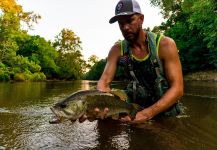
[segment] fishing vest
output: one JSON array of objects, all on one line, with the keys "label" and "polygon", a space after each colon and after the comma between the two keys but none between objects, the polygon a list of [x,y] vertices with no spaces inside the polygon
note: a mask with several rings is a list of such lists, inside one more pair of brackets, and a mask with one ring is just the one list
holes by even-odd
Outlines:
[{"label": "fishing vest", "polygon": [[[160,99],[161,96],[168,90],[169,86],[168,82],[165,77],[165,75],[161,61],[158,56],[159,45],[161,38],[162,40],[163,35],[152,33],[154,32],[145,32],[147,33],[147,37],[145,41],[148,47],[149,52],[147,56],[143,59],[139,59],[133,56],[128,43],[125,39],[120,42],[121,52],[121,56],[119,60],[120,65],[125,67],[125,69],[130,76],[132,81],[129,83],[125,90],[128,96],[129,97],[128,102],[133,102],[138,104],[145,108],[150,106]],[[166,116],[176,115],[180,113],[180,109],[177,103],[166,111],[164,114],[168,115]]]}]

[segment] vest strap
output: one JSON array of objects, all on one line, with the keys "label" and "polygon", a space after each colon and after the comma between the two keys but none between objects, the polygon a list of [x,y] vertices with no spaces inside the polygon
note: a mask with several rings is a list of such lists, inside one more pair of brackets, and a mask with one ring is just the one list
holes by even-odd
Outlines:
[{"label": "vest strap", "polygon": [[157,34],[157,35],[151,32],[147,32],[147,36],[150,49],[151,57],[150,55],[151,59],[151,62],[152,64],[155,69],[155,71],[158,77],[161,74],[163,74],[163,69],[162,64],[158,56],[157,52],[158,52],[157,48],[157,44],[158,44],[160,38],[160,34]]},{"label": "vest strap", "polygon": [[[146,32],[147,34],[147,41],[150,52],[151,61],[152,65],[155,69],[156,74],[157,76],[161,76],[163,73],[163,69],[162,64],[159,58],[157,52],[158,54],[158,48],[157,50],[160,38],[161,40],[162,35],[153,33],[154,32]],[[122,40],[121,43],[121,51],[122,51],[124,56],[128,56],[128,61],[126,62],[130,71],[130,73],[132,77],[135,81],[139,81],[138,80],[135,75],[133,71],[132,56],[132,52],[130,51],[128,42],[126,40]]]}]

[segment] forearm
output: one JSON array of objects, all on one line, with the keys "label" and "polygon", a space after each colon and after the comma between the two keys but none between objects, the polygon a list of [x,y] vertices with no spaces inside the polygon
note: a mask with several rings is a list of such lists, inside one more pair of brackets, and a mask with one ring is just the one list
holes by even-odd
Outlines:
[{"label": "forearm", "polygon": [[165,111],[178,101],[178,100],[183,94],[183,86],[184,88],[183,82],[183,78],[182,74],[181,63],[179,59],[178,51],[175,43],[173,39],[166,37],[162,39],[159,46],[159,56],[162,62],[164,70],[165,75],[170,87],[160,99],[154,104],[148,108],[152,112],[152,116],[155,116],[160,113]]},{"label": "forearm", "polygon": [[111,63],[107,63],[104,71],[100,79],[97,84],[97,89],[104,92],[110,92],[110,83],[112,82],[115,72],[115,70],[116,66],[113,66],[113,67],[109,64]]},{"label": "forearm", "polygon": [[149,110],[150,114],[149,114],[151,118],[152,118],[160,113],[165,111],[178,101],[179,99],[183,94],[183,88],[181,87],[177,88],[172,88],[168,89],[166,93],[155,103],[151,106],[147,108]]}]

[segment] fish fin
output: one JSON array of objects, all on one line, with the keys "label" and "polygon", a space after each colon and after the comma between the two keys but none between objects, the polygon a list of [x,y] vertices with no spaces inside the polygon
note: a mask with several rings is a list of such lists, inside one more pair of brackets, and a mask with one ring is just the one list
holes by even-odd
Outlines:
[{"label": "fish fin", "polygon": [[139,105],[135,103],[131,103],[135,110],[136,109],[138,111],[140,111],[144,109],[144,108]]},{"label": "fish fin", "polygon": [[114,96],[118,96],[121,100],[126,101],[128,97],[124,90],[116,89],[112,88],[114,89],[111,89],[110,93],[116,95]]},{"label": "fish fin", "polygon": [[130,114],[131,119],[133,120],[135,117],[137,113],[138,112],[144,109],[144,108],[139,105],[135,103],[131,103],[131,104],[133,108]]}]

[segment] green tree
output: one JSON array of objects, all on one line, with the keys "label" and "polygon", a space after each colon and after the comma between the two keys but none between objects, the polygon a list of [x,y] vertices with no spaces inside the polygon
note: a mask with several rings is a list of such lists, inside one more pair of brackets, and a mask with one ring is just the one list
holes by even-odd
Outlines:
[{"label": "green tree", "polygon": [[18,49],[18,47],[16,43],[13,38],[14,38],[15,35],[19,33],[20,29],[19,19],[12,14],[10,13],[5,13],[7,14],[3,14],[0,18],[0,61],[4,63],[8,63],[9,59],[16,56],[16,52]]},{"label": "green tree", "polygon": [[22,30],[20,26],[20,22],[22,21],[26,23],[30,28],[33,22],[37,24],[37,20],[41,17],[38,15],[33,14],[33,12],[25,12],[23,11],[21,6],[17,5],[16,1],[12,0],[4,0],[0,1],[0,8],[1,12],[0,17],[0,68],[0,80],[5,80],[14,79],[19,76],[20,78],[22,74],[22,80],[42,80],[46,79],[44,74],[40,72],[41,68],[39,65],[25,57],[22,56],[16,53],[19,51],[19,44],[16,39],[21,36],[26,34],[26,31]]},{"label": "green tree", "polygon": [[99,59],[96,55],[92,55],[88,58],[87,63],[87,69],[89,69],[100,60]]},{"label": "green tree", "polygon": [[99,80],[100,77],[103,72],[104,68],[106,64],[106,60],[105,59],[101,59],[101,60],[94,64],[90,69],[85,75],[84,79],[91,80]]},{"label": "green tree", "polygon": [[59,76],[60,78],[71,79],[80,79],[83,75],[86,69],[86,63],[83,59],[83,54],[82,56],[81,51],[82,49],[80,44],[81,44],[80,38],[71,30],[67,29],[63,29],[56,37],[54,42],[53,45],[55,47],[59,54],[58,58],[56,60],[57,65],[60,67],[59,72]]},{"label": "green tree", "polygon": [[164,17],[164,18],[168,18],[179,13],[181,4],[184,1],[182,0],[150,0],[150,3],[154,6],[156,6],[160,8],[161,10],[161,12]]},{"label": "green tree", "polygon": [[[190,72],[199,70],[210,69],[216,69],[217,63],[216,57],[217,55],[217,40],[216,36],[217,30],[216,26],[217,22],[216,6],[216,2],[213,0],[193,0],[177,1],[165,0],[167,1],[156,0],[162,9],[165,18],[168,20],[160,26],[155,28],[155,30],[162,31],[167,35],[171,37],[176,41],[180,56],[183,67],[184,72]],[[171,5],[177,6],[172,8]]]},{"label": "green tree", "polygon": [[188,21],[190,25],[190,29],[194,29],[198,31],[198,33],[197,34],[202,37],[201,44],[203,44],[206,50],[206,51],[204,55],[207,59],[208,64],[207,65],[206,67],[214,67],[217,69],[217,25],[217,5],[216,1],[212,0],[204,0],[200,1],[198,0],[194,2],[190,10],[186,8],[186,11],[190,12],[191,14],[188,20]]},{"label": "green tree", "polygon": [[[106,63],[107,60],[105,59],[101,59],[101,60],[96,62],[93,66],[91,66],[90,70],[84,75],[84,79],[89,80],[99,80],[99,79],[101,76],[104,70]],[[114,79],[115,80],[122,80],[127,78],[125,78],[126,76],[125,72],[124,67],[118,66]]]},{"label": "green tree", "polygon": [[1,0],[0,3],[0,9],[2,10],[3,14],[13,14],[13,16],[14,16],[21,21],[22,21],[27,24],[27,26],[31,28],[32,26],[33,28],[33,24],[38,22],[38,21],[41,17],[40,15],[36,14],[33,12],[27,12],[23,11],[22,6],[17,4],[15,0]]},{"label": "green tree", "polygon": [[19,51],[18,49],[17,54],[27,57],[32,61],[41,66],[41,71],[44,72],[47,77],[47,78],[51,78],[56,77],[59,69],[55,61],[58,56],[58,52],[55,49],[51,44],[52,43],[48,42],[43,38],[39,36],[33,36],[25,35],[21,35],[16,38],[16,40],[19,46]]}]

